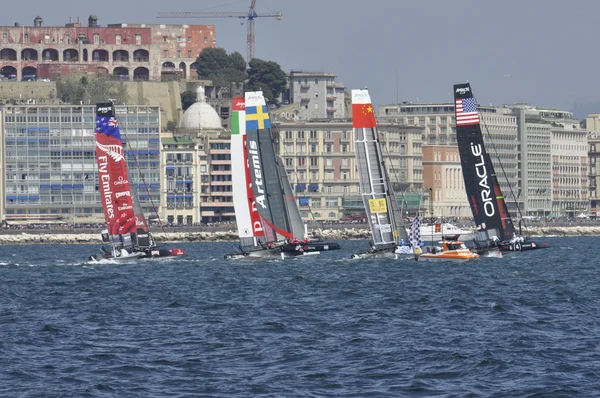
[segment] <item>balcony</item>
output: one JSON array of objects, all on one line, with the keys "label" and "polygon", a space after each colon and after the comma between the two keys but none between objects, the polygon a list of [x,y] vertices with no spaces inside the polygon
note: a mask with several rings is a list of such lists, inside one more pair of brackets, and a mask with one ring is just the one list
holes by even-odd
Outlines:
[{"label": "balcony", "polygon": [[319,168],[319,165],[310,165],[310,170],[319,170],[320,166]]},{"label": "balcony", "polygon": [[309,83],[300,83],[300,87],[304,89],[309,89],[311,87]]},{"label": "balcony", "polygon": [[334,113],[338,110],[331,108],[327,108],[327,110],[326,110],[328,114],[330,113]]},{"label": "balcony", "polygon": [[327,88],[333,88],[335,87],[335,83],[333,82],[327,82],[326,85]]},{"label": "balcony", "polygon": [[328,95],[327,97],[326,95],[326,100],[329,101],[334,101],[338,98],[337,97],[332,95]]},{"label": "balcony", "polygon": [[305,103],[310,102],[310,98],[304,97],[300,99],[300,103]]}]

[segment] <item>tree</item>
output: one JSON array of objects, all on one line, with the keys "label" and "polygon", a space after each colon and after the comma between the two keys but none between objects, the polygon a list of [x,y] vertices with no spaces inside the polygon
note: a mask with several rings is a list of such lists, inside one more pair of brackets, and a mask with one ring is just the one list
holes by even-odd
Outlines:
[{"label": "tree", "polygon": [[255,58],[249,64],[247,89],[250,91],[262,91],[265,97],[270,104],[277,104],[279,96],[287,89],[287,76],[278,63],[271,61],[266,61]]},{"label": "tree", "polygon": [[126,103],[128,100],[128,95],[126,87],[123,82],[111,80],[110,76],[103,74],[93,75],[89,74],[74,73],[64,76],[59,76],[57,80],[57,96],[62,102],[66,103],[77,104],[81,103],[90,104],[101,102],[105,102],[109,99],[115,99],[117,103]]},{"label": "tree", "polygon": [[182,108],[184,111],[188,109],[192,104],[196,102],[196,95],[197,94],[192,91],[186,90],[181,94],[181,98]]},{"label": "tree", "polygon": [[238,51],[228,55],[224,48],[205,48],[200,54],[196,62],[196,68],[198,75],[202,78],[211,80],[215,86],[227,87],[234,83],[241,83],[245,81],[247,77],[246,70],[247,65],[242,55]]}]

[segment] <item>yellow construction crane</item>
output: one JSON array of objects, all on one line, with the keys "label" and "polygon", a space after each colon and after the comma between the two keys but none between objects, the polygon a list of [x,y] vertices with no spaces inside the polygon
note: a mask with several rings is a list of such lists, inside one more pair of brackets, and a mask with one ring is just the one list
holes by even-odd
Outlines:
[{"label": "yellow construction crane", "polygon": [[241,12],[160,12],[157,18],[232,18],[247,19],[247,62],[250,62],[254,57],[255,34],[254,33],[254,19],[260,17],[265,17],[276,18],[278,21],[282,19],[282,12],[272,13],[264,13],[260,14],[255,11],[256,0],[251,0],[249,11],[247,13]]}]

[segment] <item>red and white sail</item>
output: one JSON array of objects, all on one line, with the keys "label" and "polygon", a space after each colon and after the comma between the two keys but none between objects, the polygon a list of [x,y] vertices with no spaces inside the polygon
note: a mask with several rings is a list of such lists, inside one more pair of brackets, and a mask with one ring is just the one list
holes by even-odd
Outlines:
[{"label": "red and white sail", "polygon": [[136,232],[136,226],[132,198],[118,121],[115,116],[113,104],[109,103],[102,103],[96,105],[96,155],[98,168],[101,199],[109,234],[114,235],[120,235]]}]

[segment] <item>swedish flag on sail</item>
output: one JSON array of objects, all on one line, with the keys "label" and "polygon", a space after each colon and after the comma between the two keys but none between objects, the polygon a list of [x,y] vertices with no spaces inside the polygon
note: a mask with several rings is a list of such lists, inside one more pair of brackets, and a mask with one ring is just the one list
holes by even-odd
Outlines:
[{"label": "swedish flag on sail", "polygon": [[268,110],[266,104],[261,106],[246,106],[246,130],[253,130],[266,129],[271,127],[270,118],[269,120]]}]

